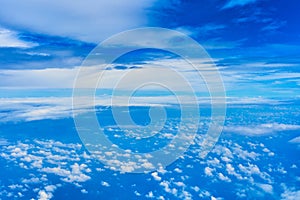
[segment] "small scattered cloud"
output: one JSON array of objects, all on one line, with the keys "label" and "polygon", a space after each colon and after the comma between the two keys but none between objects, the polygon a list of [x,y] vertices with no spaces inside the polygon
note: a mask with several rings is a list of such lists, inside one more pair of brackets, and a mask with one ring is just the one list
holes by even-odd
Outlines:
[{"label": "small scattered cloud", "polygon": [[[153,198],[163,199],[161,191],[170,197],[181,199],[191,199],[194,197],[205,197],[209,198],[216,195],[214,190],[208,191],[204,190],[199,186],[207,187],[204,183],[229,184],[235,188],[230,194],[239,196],[252,195],[257,195],[277,197],[280,196],[284,199],[294,199],[299,196],[299,191],[291,185],[289,188],[279,185],[283,190],[275,189],[274,185],[281,181],[277,173],[282,173],[286,174],[290,168],[280,164],[286,157],[275,155],[281,161],[268,165],[261,165],[268,159],[269,147],[260,140],[240,140],[223,138],[214,148],[206,160],[199,160],[197,156],[201,150],[196,146],[186,153],[189,155],[181,160],[187,163],[180,162],[163,170],[159,170],[150,174],[144,174],[148,178],[143,179],[151,184],[156,184],[160,189],[152,192],[148,191],[144,193],[133,188],[134,195],[139,196],[144,195]],[[12,142],[8,145],[0,149],[0,158],[22,169],[31,170],[32,172],[17,180],[10,181],[1,197],[10,195],[17,197],[24,195],[26,198],[34,192],[38,199],[49,199],[59,197],[56,191],[60,186],[62,190],[71,184],[76,186],[75,190],[80,191],[84,195],[89,195],[87,189],[94,190],[90,185],[94,177],[98,177],[99,173],[111,172],[107,169],[97,170],[99,166],[97,159],[82,152],[82,145],[78,143],[65,143],[54,140],[42,140],[36,139],[32,141],[20,141]],[[101,173],[102,178],[97,185],[97,189],[105,187],[115,188],[115,178]],[[187,172],[195,167],[192,173],[196,172],[201,175],[201,183],[197,182],[191,184],[192,175]],[[135,186],[127,184],[126,180],[122,186],[131,188]],[[58,178],[58,183],[52,179],[53,175]],[[122,175],[121,178],[128,179],[128,175]],[[182,169],[183,174],[177,172],[179,168]],[[229,159],[218,159],[226,156]],[[98,170],[97,175],[92,172]],[[170,175],[173,180],[169,180]]]},{"label": "small scattered cloud", "polygon": [[46,191],[42,190],[41,189],[38,193],[38,200],[49,200],[53,197],[52,193],[47,193]]}]

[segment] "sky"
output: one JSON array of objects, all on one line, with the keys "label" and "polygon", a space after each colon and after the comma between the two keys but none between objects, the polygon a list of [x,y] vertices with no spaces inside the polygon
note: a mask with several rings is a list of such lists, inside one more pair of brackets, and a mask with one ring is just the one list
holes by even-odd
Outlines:
[{"label": "sky", "polygon": [[[85,1],[57,0],[48,1],[30,0],[19,1],[15,0],[2,0],[0,10],[0,88],[72,88],[78,70],[84,59],[96,45],[115,34],[129,29],[145,27],[158,27],[167,28],[185,33],[204,47],[216,65],[222,76],[226,90],[227,96],[250,97],[274,97],[283,99],[300,98],[300,31],[299,14],[300,4],[295,0],[286,1],[280,0],[273,1],[269,0],[170,0],[149,0],[145,1],[135,0],[103,1],[89,0]],[[167,65],[171,63],[180,66],[177,58],[164,55],[160,65]],[[143,54],[142,60],[159,62],[150,54]],[[121,69],[125,70],[129,68],[130,63],[122,63],[125,67],[117,68],[116,72]]]}]

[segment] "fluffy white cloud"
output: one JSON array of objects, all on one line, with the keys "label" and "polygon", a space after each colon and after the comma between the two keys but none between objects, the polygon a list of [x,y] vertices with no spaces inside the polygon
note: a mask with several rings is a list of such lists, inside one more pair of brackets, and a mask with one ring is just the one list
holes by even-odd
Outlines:
[{"label": "fluffy white cloud", "polygon": [[101,181],[101,185],[105,187],[110,187],[110,184],[109,183],[105,181]]},{"label": "fluffy white cloud", "polygon": [[60,0],[46,0],[42,1],[36,0],[25,0],[21,1],[15,0],[2,0],[0,8],[0,22],[3,21],[8,25],[35,32],[52,35],[69,37],[85,41],[97,43],[111,35],[127,29],[147,25],[147,9],[153,4],[154,0],[147,1],[133,0],[105,1],[90,0],[84,1]]},{"label": "fluffy white cloud", "polygon": [[159,176],[157,172],[155,172],[151,173],[151,174],[154,179],[154,180],[159,181],[161,181],[161,177]]},{"label": "fluffy white cloud", "polygon": [[[58,176],[64,182],[73,184],[76,186],[91,179],[92,178],[87,174],[91,174],[91,169],[85,164],[83,162],[91,159],[92,158],[86,159],[88,158],[82,159],[83,155],[79,151],[82,145],[78,144],[66,144],[56,141],[51,140],[43,141],[39,140],[35,140],[32,144],[28,144],[20,142],[6,146],[0,151],[0,156],[8,161],[15,161],[21,168],[35,170],[37,175],[30,174],[30,178],[23,178],[21,182],[26,185],[41,184],[48,182],[47,174],[52,174]],[[45,189],[39,191],[38,196],[39,199],[49,199],[53,197],[54,191],[61,185],[52,185],[48,183],[44,188]],[[30,152],[27,150],[34,149],[34,151]],[[64,165],[68,162],[71,165]],[[18,186],[10,186],[15,188]],[[41,178],[36,178],[39,176]],[[49,150],[51,147],[51,151]]]},{"label": "fluffy white cloud", "polygon": [[228,178],[228,177],[223,175],[222,173],[218,173],[218,178],[223,181],[230,182],[232,181]]},{"label": "fluffy white cloud", "polygon": [[52,198],[53,197],[52,193],[48,193],[43,190],[40,190],[38,194],[38,200],[48,200]]},{"label": "fluffy white cloud", "polygon": [[207,176],[213,176],[212,171],[213,173],[213,169],[209,167],[205,167],[204,172]]}]

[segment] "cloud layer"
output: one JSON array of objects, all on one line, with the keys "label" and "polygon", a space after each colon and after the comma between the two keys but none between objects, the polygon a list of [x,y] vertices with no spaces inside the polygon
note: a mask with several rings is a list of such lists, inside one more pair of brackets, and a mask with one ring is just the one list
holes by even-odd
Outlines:
[{"label": "cloud layer", "polygon": [[26,0],[22,1],[14,0],[6,0],[1,1],[0,14],[0,23],[4,24],[8,26],[18,27],[19,29],[44,34],[68,37],[84,41],[97,43],[111,35],[127,29],[145,25],[147,24],[147,16],[146,9],[150,7],[154,1],[125,0],[117,1],[98,1],[96,0],[80,1],[62,0],[64,1],[52,0],[41,1],[35,0]]}]

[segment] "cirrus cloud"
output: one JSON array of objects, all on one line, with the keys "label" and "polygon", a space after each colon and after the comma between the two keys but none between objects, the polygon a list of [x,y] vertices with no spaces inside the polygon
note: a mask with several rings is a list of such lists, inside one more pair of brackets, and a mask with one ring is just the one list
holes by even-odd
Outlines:
[{"label": "cirrus cloud", "polygon": [[0,48],[3,47],[21,48],[29,48],[35,46],[36,46],[36,44],[31,42],[27,42],[22,40],[18,38],[18,34],[16,32],[6,29],[0,27]]}]

